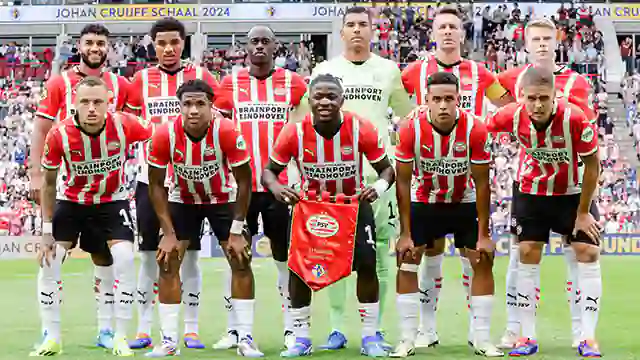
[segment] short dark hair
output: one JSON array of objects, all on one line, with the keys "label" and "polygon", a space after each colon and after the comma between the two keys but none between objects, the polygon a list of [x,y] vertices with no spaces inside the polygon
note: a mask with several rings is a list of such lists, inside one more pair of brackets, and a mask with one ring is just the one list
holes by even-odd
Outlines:
[{"label": "short dark hair", "polygon": [[553,70],[541,67],[535,66],[530,66],[525,72],[522,77],[522,87],[531,86],[549,86],[553,87],[555,82]]},{"label": "short dark hair", "polygon": [[214,92],[212,87],[208,83],[203,80],[199,79],[194,79],[184,83],[177,89],[176,93],[176,97],[181,101],[183,94],[188,93],[205,93],[210,101],[213,101],[214,96]]},{"label": "short dark hair", "polygon": [[76,89],[82,86],[93,87],[103,87],[107,88],[107,86],[105,82],[99,77],[95,76],[86,76],[77,84],[76,85]]},{"label": "short dark hair", "polygon": [[439,15],[446,14],[453,15],[460,19],[462,18],[460,12],[457,7],[451,5],[447,5],[439,8],[436,12],[434,18],[438,16]]},{"label": "short dark hair", "polygon": [[339,87],[339,88],[342,93],[343,89],[342,84],[340,79],[330,74],[326,73],[327,74],[320,74],[313,79],[310,83],[309,85],[309,89],[313,89],[315,85],[321,83],[330,83],[334,84]]},{"label": "short dark hair", "polygon": [[347,9],[344,13],[342,21],[343,23],[344,24],[348,15],[351,14],[366,14],[368,18],[370,23],[371,23],[372,18],[371,13],[368,8],[367,8],[360,6],[354,6],[347,8]]},{"label": "short dark hair", "polygon": [[457,77],[453,74],[448,72],[436,72],[428,77],[427,82],[427,88],[429,88],[433,85],[455,85],[457,91],[459,88],[459,81]]},{"label": "short dark hair", "polygon": [[166,17],[155,22],[152,26],[150,32],[151,40],[155,40],[158,33],[167,32],[171,32],[175,31],[179,33],[182,40],[186,39],[186,30],[184,24],[180,21],[172,17]]},{"label": "short dark hair", "polygon": [[108,37],[110,36],[110,32],[107,27],[101,24],[89,24],[85,26],[84,26],[80,33],[80,37],[85,36],[83,35],[91,34],[102,35]]}]

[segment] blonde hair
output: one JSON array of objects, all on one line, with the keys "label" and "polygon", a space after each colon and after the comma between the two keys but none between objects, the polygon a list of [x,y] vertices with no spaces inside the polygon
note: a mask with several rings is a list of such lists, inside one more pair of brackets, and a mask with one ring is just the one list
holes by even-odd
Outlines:
[{"label": "blonde hair", "polygon": [[527,25],[524,32],[528,32],[529,28],[544,28],[555,31],[557,30],[555,24],[551,19],[547,18],[540,18],[530,21]]}]

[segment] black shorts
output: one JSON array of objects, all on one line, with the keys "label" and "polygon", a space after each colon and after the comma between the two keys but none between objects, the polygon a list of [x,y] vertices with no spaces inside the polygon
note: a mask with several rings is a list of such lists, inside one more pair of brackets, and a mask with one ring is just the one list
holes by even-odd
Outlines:
[{"label": "black shorts", "polygon": [[217,238],[220,243],[228,240],[233,219],[233,211],[234,203],[212,204],[190,204],[176,203],[170,202],[169,208],[176,236],[178,240],[186,240],[190,241],[188,250],[200,250],[204,219],[207,219],[213,233]]},{"label": "black shorts", "polygon": [[[158,247],[160,239],[160,224],[152,204],[149,197],[149,187],[147,183],[138,182],[136,186],[135,196],[137,225],[138,233],[138,247],[139,251],[156,251]],[[189,245],[188,250],[200,250],[200,242],[191,242]]]},{"label": "black shorts", "polygon": [[129,202],[125,200],[101,204],[87,205],[61,200],[56,203],[53,218],[53,236],[56,241],[77,243],[79,237],[81,237],[80,248],[84,251],[91,254],[110,253],[106,241],[113,240],[124,240],[133,242],[134,238],[132,219],[130,213]]},{"label": "black shorts", "polygon": [[[580,242],[592,244],[593,242],[586,234],[579,232],[575,238],[572,234],[574,229],[577,212],[580,201],[580,194],[556,196],[538,196],[517,192],[518,206],[516,209],[517,227],[516,232],[518,237],[518,241],[532,241],[548,243],[551,231],[568,237],[569,242]],[[591,203],[591,209],[595,208]]]},{"label": "black shorts", "polygon": [[416,202],[411,203],[411,204],[411,231],[414,243],[417,246],[426,245],[427,248],[433,248],[436,240],[444,237],[449,234],[453,234],[456,248],[470,248],[475,249],[478,237],[478,225],[476,203],[441,203],[431,204]]},{"label": "black shorts", "polygon": [[251,200],[246,219],[249,230],[252,237],[256,235],[259,231],[258,220],[259,216],[262,215],[262,220],[264,235],[269,238],[271,246],[272,256],[274,260],[282,262],[286,261],[288,256],[288,243],[289,235],[287,229],[289,228],[290,212],[288,205],[276,200],[272,193],[268,192],[252,192]]}]

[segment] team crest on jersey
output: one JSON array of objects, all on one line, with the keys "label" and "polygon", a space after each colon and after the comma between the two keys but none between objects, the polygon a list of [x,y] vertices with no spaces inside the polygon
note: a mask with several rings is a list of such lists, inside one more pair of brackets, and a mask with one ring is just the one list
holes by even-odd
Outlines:
[{"label": "team crest on jersey", "polygon": [[463,142],[456,142],[454,145],[454,151],[459,152],[465,152],[467,148],[465,143]]},{"label": "team crest on jersey", "polygon": [[582,132],[581,139],[581,140],[586,143],[590,143],[593,140],[595,131],[589,126],[587,126],[587,128],[586,126]]},{"label": "team crest on jersey", "polygon": [[338,221],[334,218],[328,215],[324,214],[317,214],[309,217],[306,223],[306,228],[309,233],[315,236],[323,238],[328,238],[336,235],[339,230],[339,225]]},{"label": "team crest on jersey", "polygon": [[118,142],[110,142],[107,146],[107,150],[110,151],[112,151],[120,149],[120,143]]},{"label": "team crest on jersey", "polygon": [[43,153],[46,157],[49,153],[49,145],[47,144],[45,144],[43,151]]},{"label": "team crest on jersey", "polygon": [[43,88],[41,92],[41,98],[40,96],[41,101],[46,99],[48,96],[48,91],[46,87],[43,87]]}]

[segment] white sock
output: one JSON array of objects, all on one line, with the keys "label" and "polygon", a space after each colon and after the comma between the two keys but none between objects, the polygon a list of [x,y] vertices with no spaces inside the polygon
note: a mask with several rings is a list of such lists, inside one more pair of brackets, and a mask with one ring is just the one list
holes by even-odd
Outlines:
[{"label": "white sock", "polygon": [[471,310],[474,316],[473,325],[473,335],[472,339],[474,344],[481,345],[490,343],[491,318],[492,314],[494,297],[493,295],[486,295],[482,296],[471,296]]},{"label": "white sock", "polygon": [[112,330],[112,322],[115,299],[114,294],[114,271],[113,266],[94,266],[94,289],[96,297],[97,308],[98,330]]},{"label": "white sock", "polygon": [[168,304],[158,303],[158,310],[160,322],[161,335],[164,340],[169,340],[174,343],[178,343],[178,327],[180,308],[180,304]]},{"label": "white sock", "polygon": [[235,320],[236,324],[236,329],[238,332],[239,338],[242,339],[252,334],[254,315],[255,299],[237,299],[233,298],[231,301],[236,316]]},{"label": "white sock", "polygon": [[358,303],[358,313],[359,313],[362,325],[362,337],[375,336],[378,327],[379,311],[379,302],[371,303]]},{"label": "white sock", "polygon": [[571,246],[564,247],[564,254],[567,265],[567,296],[570,309],[572,332],[574,339],[576,339],[581,336],[582,327],[581,323],[582,311],[580,301],[578,281],[578,265],[575,252]]},{"label": "white sock", "polygon": [[468,340],[472,341],[474,336],[473,333],[474,326],[473,324],[474,318],[473,313],[471,309],[472,306],[471,301],[471,287],[473,275],[473,271],[469,259],[461,256],[460,258],[461,262],[462,277],[462,281],[463,287],[466,293],[466,297],[468,312]]},{"label": "white sock", "polygon": [[157,291],[158,273],[159,270],[157,265],[155,252],[151,251],[140,251],[141,263],[138,276],[137,290],[138,306],[138,326],[137,333],[150,335],[153,321],[153,308]]},{"label": "white sock", "polygon": [[231,296],[231,289],[232,275],[231,270],[228,266],[225,270],[225,276],[223,297],[225,308],[227,311],[227,327],[228,331],[237,331],[236,318],[236,313],[233,304]]},{"label": "white sock", "polygon": [[298,338],[303,338],[310,339],[310,331],[311,311],[310,307],[306,306],[298,309],[291,308],[290,312],[293,323],[293,331],[297,339]]},{"label": "white sock", "polygon": [[61,279],[61,265],[66,253],[65,249],[59,245],[55,245],[56,258],[50,260],[50,266],[47,266],[44,261],[39,269],[37,281],[37,291],[43,334],[47,333],[47,338],[57,340],[59,343],[61,334],[60,329]]},{"label": "white sock", "polygon": [[182,298],[184,306],[184,318],[185,334],[195,333],[197,334],[199,330],[198,325],[200,299],[202,288],[202,277],[199,262],[199,251],[187,250],[185,254],[181,268],[182,289],[183,293]]},{"label": "white sock", "polygon": [[396,301],[400,327],[400,340],[413,343],[415,340],[419,325],[420,299],[420,293],[410,293],[406,294],[397,294]]},{"label": "white sock", "polygon": [[522,336],[526,338],[535,339],[536,335],[536,283],[539,282],[540,273],[540,269],[539,265],[526,264],[520,263],[518,269],[517,291],[518,301],[518,317],[520,321]]},{"label": "white sock", "polygon": [[290,308],[289,285],[289,271],[287,262],[274,261],[278,272],[277,279],[277,285],[280,296],[281,297],[283,314],[284,318],[284,331],[293,331],[293,324],[291,316],[289,312]]},{"label": "white sock", "polygon": [[518,301],[517,292],[518,266],[520,257],[519,254],[519,247],[517,242],[512,237],[510,248],[509,261],[506,276],[506,298],[507,320],[506,330],[519,336],[520,334],[520,324],[518,318]]},{"label": "white sock", "polygon": [[113,267],[115,275],[115,303],[114,307],[115,319],[115,333],[120,336],[126,336],[128,325],[132,318],[133,312],[136,285],[135,282],[135,267],[133,243],[125,241],[114,244],[110,249],[113,257]]},{"label": "white sock", "polygon": [[419,270],[419,286],[421,295],[420,300],[420,305],[421,327],[423,332],[436,332],[436,314],[437,304],[442,285],[442,264],[444,255],[438,255],[433,257],[423,257],[421,266]]},{"label": "white sock", "polygon": [[578,282],[581,288],[582,300],[582,340],[595,339],[596,331],[601,303],[602,289],[602,284],[601,269],[599,261],[591,263],[578,263]]}]

